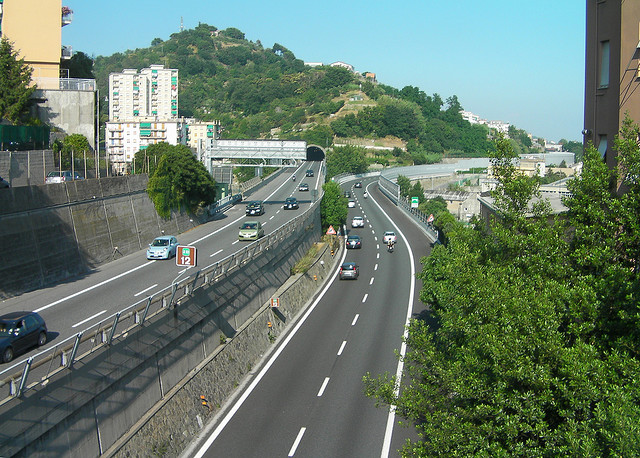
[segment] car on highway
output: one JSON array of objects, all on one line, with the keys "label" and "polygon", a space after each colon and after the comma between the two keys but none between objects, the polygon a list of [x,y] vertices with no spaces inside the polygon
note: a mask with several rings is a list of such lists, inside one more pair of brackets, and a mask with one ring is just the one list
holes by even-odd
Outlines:
[{"label": "car on highway", "polygon": [[45,182],[46,184],[67,182],[75,180],[83,180],[84,178],[77,172],[73,172],[69,170],[64,171],[53,171],[48,173]]},{"label": "car on highway", "polygon": [[348,208],[355,208],[356,206],[356,204],[354,200],[349,200],[348,203]]},{"label": "car on highway", "polygon": [[359,181],[355,183],[354,188],[362,188],[362,182]]},{"label": "car on highway", "polygon": [[257,240],[264,236],[264,230],[260,221],[246,221],[239,227],[239,231],[238,238],[240,241],[251,240]]},{"label": "car on highway", "polygon": [[147,259],[169,259],[175,256],[178,244],[178,239],[174,236],[162,236],[154,239],[147,249],[146,255]]},{"label": "car on highway", "polygon": [[394,231],[386,231],[383,236],[383,242],[384,244],[388,244],[389,241],[393,241],[391,242],[395,243],[397,242],[397,237]]},{"label": "car on highway", "polygon": [[309,191],[309,185],[306,183],[301,183],[299,186],[299,191]]},{"label": "car on highway", "polygon": [[10,186],[9,182],[4,179],[5,178],[0,177],[0,188],[9,188]]},{"label": "car on highway", "polygon": [[346,245],[348,249],[360,249],[362,246],[362,242],[360,236],[356,235],[349,235],[347,238]]},{"label": "car on highway", "polygon": [[285,199],[285,201],[283,207],[286,210],[294,209],[298,209],[299,205],[297,199],[294,197],[289,197]]},{"label": "car on highway", "polygon": [[18,354],[35,346],[43,346],[47,341],[47,327],[43,318],[37,312],[17,311],[0,316],[0,360],[5,363],[9,362]]},{"label": "car on highway", "polygon": [[354,216],[351,223],[351,227],[354,228],[360,227],[360,228],[364,227],[364,218],[361,216]]},{"label": "car on highway", "polygon": [[359,275],[359,266],[354,262],[344,262],[341,266],[339,272],[339,280],[351,279],[356,280]]},{"label": "car on highway", "polygon": [[314,175],[314,171],[312,169],[308,169],[306,172],[306,177],[313,177]]},{"label": "car on highway", "polygon": [[351,198],[351,194],[350,191],[345,191],[344,193],[344,197],[349,198]]},{"label": "car on highway", "polygon": [[247,216],[256,215],[262,215],[265,213],[264,206],[262,202],[263,201],[254,201],[247,203],[245,212]]}]

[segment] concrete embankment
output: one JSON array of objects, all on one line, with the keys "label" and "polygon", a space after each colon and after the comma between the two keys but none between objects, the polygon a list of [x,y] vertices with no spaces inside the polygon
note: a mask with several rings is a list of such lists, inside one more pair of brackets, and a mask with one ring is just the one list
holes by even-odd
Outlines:
[{"label": "concrete embankment", "polygon": [[0,193],[0,260],[0,300],[15,296],[27,291],[51,285],[88,272],[97,266],[142,249],[155,237],[164,233],[181,233],[200,223],[194,216],[184,213],[175,213],[167,220],[160,218],[146,192],[148,177],[144,175],[132,175],[35,186],[27,186],[4,189]]}]

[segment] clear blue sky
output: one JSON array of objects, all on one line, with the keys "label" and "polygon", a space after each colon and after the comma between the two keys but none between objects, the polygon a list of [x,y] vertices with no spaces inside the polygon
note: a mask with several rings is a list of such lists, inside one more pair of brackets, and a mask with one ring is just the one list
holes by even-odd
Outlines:
[{"label": "clear blue sky", "polygon": [[187,0],[177,1],[155,0],[82,2],[62,1],[74,11],[74,21],[62,30],[62,43],[91,56],[108,55],[130,49],[148,47],[154,38],[169,39],[170,35],[180,30],[181,18],[185,29],[193,28],[201,22],[223,29],[234,26],[244,32],[248,40],[261,42],[266,48],[278,43],[289,49],[302,61],[328,63],[343,61],[353,65],[358,72],[370,71],[376,73],[379,82],[399,88],[409,85],[418,87],[429,95],[437,93],[444,99],[455,94],[464,108],[486,119],[508,122],[537,136],[556,141],[562,139],[582,141],[584,96],[585,20],[586,4],[584,0],[543,0],[529,1],[507,0],[410,0],[400,1],[326,0],[321,2],[244,0],[222,2]]}]

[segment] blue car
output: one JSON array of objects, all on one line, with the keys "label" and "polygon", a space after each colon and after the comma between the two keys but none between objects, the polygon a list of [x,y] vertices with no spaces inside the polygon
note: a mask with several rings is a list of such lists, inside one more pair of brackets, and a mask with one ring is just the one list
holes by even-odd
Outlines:
[{"label": "blue car", "polygon": [[172,257],[176,256],[176,252],[178,244],[177,238],[174,236],[162,236],[154,239],[152,243],[149,246],[146,253],[147,259],[169,259]]}]

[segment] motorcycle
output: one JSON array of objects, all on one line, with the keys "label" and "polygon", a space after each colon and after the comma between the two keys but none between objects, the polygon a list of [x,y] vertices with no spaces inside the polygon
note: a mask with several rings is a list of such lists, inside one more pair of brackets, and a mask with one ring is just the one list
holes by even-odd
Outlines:
[{"label": "motorcycle", "polygon": [[366,199],[368,196],[367,192],[364,192],[363,197]]},{"label": "motorcycle", "polygon": [[296,177],[294,174],[292,177],[292,181],[296,182],[294,181],[296,181]]},{"label": "motorcycle", "polygon": [[393,252],[394,248],[394,244],[393,242],[389,242],[387,245],[388,252]]}]

